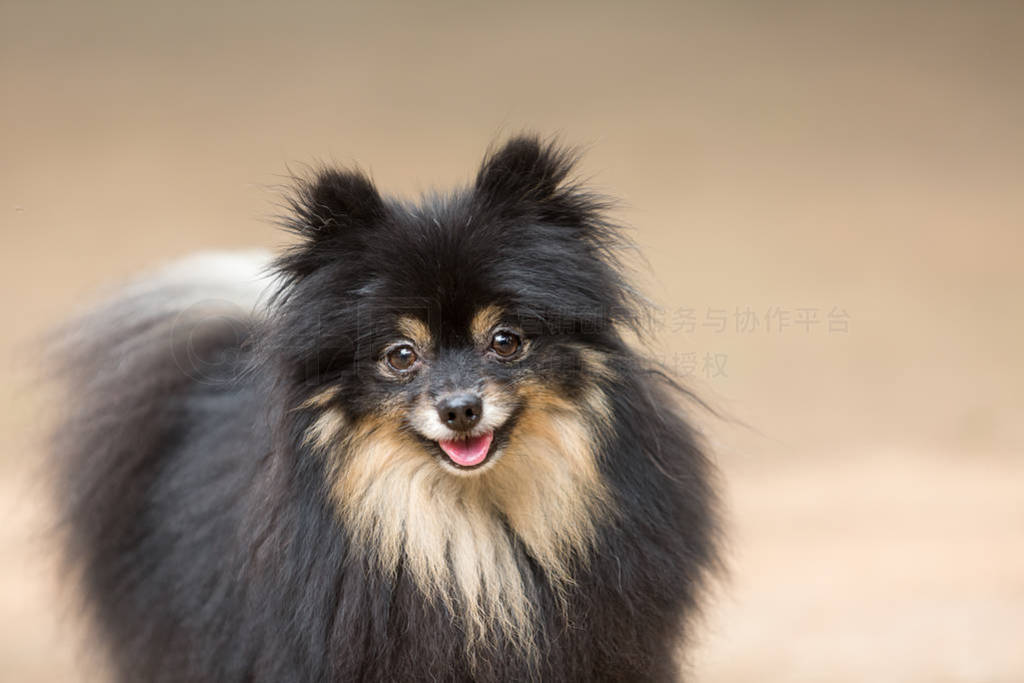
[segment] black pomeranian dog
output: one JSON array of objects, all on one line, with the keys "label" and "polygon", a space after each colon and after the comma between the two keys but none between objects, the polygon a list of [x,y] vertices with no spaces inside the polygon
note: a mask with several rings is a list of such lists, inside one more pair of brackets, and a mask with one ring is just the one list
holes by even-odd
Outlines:
[{"label": "black pomeranian dog", "polygon": [[645,304],[626,280],[621,249],[628,244],[606,216],[608,203],[571,180],[575,153],[535,137],[522,135],[487,156],[470,188],[415,204],[384,198],[363,173],[327,169],[295,183],[284,222],[301,240],[272,263],[255,254],[202,255],[171,267],[83,317],[62,335],[60,373],[70,387],[56,441],[59,500],[67,523],[67,565],[80,575],[86,602],[119,681],[676,681],[681,674],[680,651],[716,560],[716,502],[711,465],[679,408],[680,389],[633,348]]}]

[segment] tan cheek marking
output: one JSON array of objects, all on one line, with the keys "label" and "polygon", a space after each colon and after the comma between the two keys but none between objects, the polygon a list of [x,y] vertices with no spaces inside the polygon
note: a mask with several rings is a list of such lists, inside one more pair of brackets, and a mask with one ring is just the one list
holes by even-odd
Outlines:
[{"label": "tan cheek marking", "polygon": [[401,316],[397,322],[397,327],[400,333],[409,338],[416,346],[421,351],[432,348],[432,336],[428,327],[422,320],[411,316]]},{"label": "tan cheek marking", "polygon": [[[615,371],[611,367],[606,353],[588,348],[580,348],[579,352],[587,372],[594,377],[607,382],[613,382],[616,377]],[[597,385],[593,385],[585,392],[584,401],[601,424],[604,429],[610,430],[612,421],[611,407],[603,391]]]},{"label": "tan cheek marking", "polygon": [[578,347],[577,350],[580,355],[583,364],[587,372],[597,378],[604,380],[614,380],[615,374],[610,365],[608,359],[608,355],[604,352],[595,349],[584,347]]},{"label": "tan cheek marking", "polygon": [[329,387],[318,392],[302,403],[299,407],[304,409],[313,408],[321,408],[326,406],[338,396],[339,390],[335,387]]},{"label": "tan cheek marking", "polygon": [[478,345],[485,346],[489,344],[491,330],[500,323],[503,311],[499,306],[490,305],[480,310],[475,314],[470,326],[471,335]]},{"label": "tan cheek marking", "polygon": [[345,415],[339,408],[328,408],[320,413],[307,430],[305,436],[306,443],[323,450],[328,450],[340,443],[343,438],[347,422]]}]

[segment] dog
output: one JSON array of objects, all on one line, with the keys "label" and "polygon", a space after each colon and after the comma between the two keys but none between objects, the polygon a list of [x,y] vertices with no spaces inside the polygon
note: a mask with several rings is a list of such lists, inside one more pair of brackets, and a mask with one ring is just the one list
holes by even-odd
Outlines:
[{"label": "dog", "polygon": [[363,172],[324,167],[294,181],[281,223],[299,239],[275,258],[256,252],[206,254],[184,260],[132,285],[70,324],[60,335],[53,367],[66,388],[54,443],[56,492],[64,523],[63,548],[116,679],[124,681],[677,681],[685,669],[680,657],[720,554],[714,470],[697,431],[682,412],[681,387],[636,349],[648,304],[629,283],[624,232],[608,218],[610,202],[573,179],[577,152],[527,133],[491,149],[469,187],[414,203],[385,197]]}]

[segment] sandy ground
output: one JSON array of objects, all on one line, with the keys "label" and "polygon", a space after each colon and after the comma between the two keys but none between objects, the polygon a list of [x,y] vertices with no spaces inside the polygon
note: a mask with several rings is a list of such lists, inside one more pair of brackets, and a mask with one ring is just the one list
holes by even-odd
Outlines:
[{"label": "sandy ground", "polygon": [[[480,9],[468,4],[426,10],[386,3],[371,10],[316,4],[162,5],[0,3],[0,231],[0,293],[7,320],[0,330],[0,548],[0,680],[77,680],[89,677],[68,597],[53,577],[39,439],[48,415],[32,367],[35,338],[97,291],[145,267],[197,249],[283,243],[268,222],[275,185],[288,167],[321,160],[361,163],[385,190],[409,196],[467,181],[489,141],[525,127],[558,134],[589,149],[582,172],[625,201],[618,215],[631,225],[650,266],[643,283],[663,308],[654,349],[728,417],[699,416],[715,447],[729,509],[731,578],[719,587],[692,655],[693,678],[702,681],[1015,681],[1024,680],[1024,364],[1020,359],[1024,200],[1024,10],[1008,3],[946,6],[893,3],[804,4],[599,4]],[[757,328],[737,330],[737,313],[756,315]]]}]

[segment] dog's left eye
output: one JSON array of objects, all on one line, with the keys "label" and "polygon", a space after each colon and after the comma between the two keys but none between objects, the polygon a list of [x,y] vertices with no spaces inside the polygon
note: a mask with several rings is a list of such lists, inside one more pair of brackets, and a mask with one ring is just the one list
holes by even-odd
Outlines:
[{"label": "dog's left eye", "polygon": [[417,356],[415,350],[409,345],[400,345],[389,351],[386,356],[387,363],[394,369],[400,371],[405,371],[410,369],[417,362]]},{"label": "dog's left eye", "polygon": [[520,348],[521,344],[521,340],[519,336],[511,332],[505,331],[499,331],[493,336],[490,348],[501,357],[509,357],[515,354]]}]

